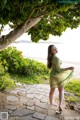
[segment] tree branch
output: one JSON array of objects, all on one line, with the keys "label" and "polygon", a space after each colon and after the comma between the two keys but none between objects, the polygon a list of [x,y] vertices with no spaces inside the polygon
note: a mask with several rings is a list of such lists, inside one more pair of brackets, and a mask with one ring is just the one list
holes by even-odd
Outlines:
[{"label": "tree branch", "polygon": [[15,30],[11,31],[9,34],[5,35],[0,38],[0,52],[2,50],[12,43],[24,33],[34,26],[40,21],[43,16],[41,14],[41,16],[31,19],[30,21],[26,23],[26,21],[22,26],[22,24],[18,26]]}]

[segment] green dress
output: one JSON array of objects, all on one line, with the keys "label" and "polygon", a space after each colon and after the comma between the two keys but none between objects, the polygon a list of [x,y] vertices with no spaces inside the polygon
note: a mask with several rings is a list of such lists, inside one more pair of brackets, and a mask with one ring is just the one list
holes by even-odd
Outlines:
[{"label": "green dress", "polygon": [[58,86],[59,87],[63,86],[68,83],[72,75],[73,71],[74,70],[66,70],[63,68],[61,68],[61,65],[62,63],[58,57],[53,55],[52,61],[52,65],[50,73],[50,87],[53,88]]}]

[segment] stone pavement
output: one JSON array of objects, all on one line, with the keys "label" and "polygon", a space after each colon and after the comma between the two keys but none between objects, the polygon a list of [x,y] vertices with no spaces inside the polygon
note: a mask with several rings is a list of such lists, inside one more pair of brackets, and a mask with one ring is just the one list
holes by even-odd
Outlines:
[{"label": "stone pavement", "polygon": [[[80,116],[76,111],[67,109],[65,101],[64,103],[64,107],[63,105],[64,111],[61,113],[63,114],[56,114],[56,110],[58,109],[58,90],[56,89],[54,96],[54,97],[56,104],[54,106],[50,106],[49,103],[49,91],[50,89],[48,84],[37,84],[33,85],[17,84],[16,82],[17,86],[17,87],[11,90],[7,90],[7,91],[0,92],[0,112],[8,112],[8,120],[80,120]],[[0,119],[0,120],[4,120],[2,119]]]}]

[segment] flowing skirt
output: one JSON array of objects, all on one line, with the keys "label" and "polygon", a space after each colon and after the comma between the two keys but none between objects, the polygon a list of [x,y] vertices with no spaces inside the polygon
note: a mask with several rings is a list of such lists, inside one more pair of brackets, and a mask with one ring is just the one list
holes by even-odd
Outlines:
[{"label": "flowing skirt", "polygon": [[65,70],[63,71],[62,71],[58,73],[55,75],[50,76],[50,87],[53,88],[58,86],[59,87],[64,86],[69,82],[71,77],[72,77],[73,71],[74,70]]}]

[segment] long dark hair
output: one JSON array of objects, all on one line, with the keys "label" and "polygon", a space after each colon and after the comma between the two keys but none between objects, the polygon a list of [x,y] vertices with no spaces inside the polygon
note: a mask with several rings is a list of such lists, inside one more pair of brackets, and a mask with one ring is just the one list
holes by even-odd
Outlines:
[{"label": "long dark hair", "polygon": [[51,48],[55,45],[49,45],[48,50],[47,63],[47,67],[50,69],[52,65],[52,60],[53,54],[51,52]]}]

